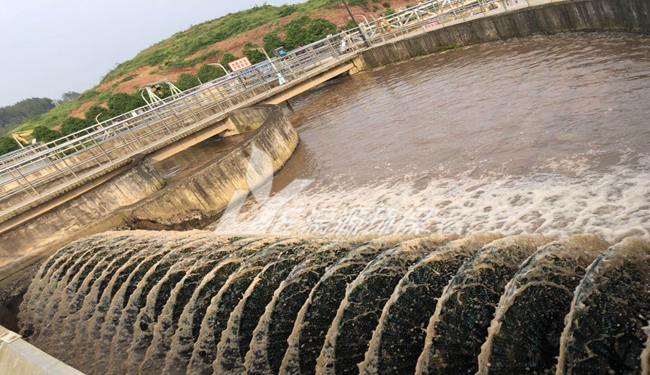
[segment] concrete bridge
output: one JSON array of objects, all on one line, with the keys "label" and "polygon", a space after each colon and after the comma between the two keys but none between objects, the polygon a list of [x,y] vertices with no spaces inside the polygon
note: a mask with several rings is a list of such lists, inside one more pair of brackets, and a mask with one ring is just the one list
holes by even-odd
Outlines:
[{"label": "concrete bridge", "polygon": [[[85,235],[101,232],[123,225],[126,219],[148,220],[166,228],[192,228],[194,224],[212,218],[224,209],[232,190],[241,186],[252,141],[266,146],[268,152],[274,152],[274,169],[278,171],[290,156],[298,141],[297,135],[280,110],[274,107],[248,108],[253,105],[281,103],[338,75],[370,69],[449,48],[531,35],[575,31],[618,31],[650,33],[650,4],[645,0],[582,0],[559,2],[521,0],[511,5],[498,1],[473,0],[453,2],[435,0],[427,2],[378,22],[362,25],[360,30],[343,33],[302,48],[270,63],[266,62],[240,73],[212,82],[69,136],[62,140],[0,159],[0,291],[24,277],[28,281],[31,276],[30,267],[65,243]],[[151,165],[216,134],[250,133],[250,136],[225,157],[178,184],[170,187]],[[360,31],[364,32],[369,48],[363,41]]]}]

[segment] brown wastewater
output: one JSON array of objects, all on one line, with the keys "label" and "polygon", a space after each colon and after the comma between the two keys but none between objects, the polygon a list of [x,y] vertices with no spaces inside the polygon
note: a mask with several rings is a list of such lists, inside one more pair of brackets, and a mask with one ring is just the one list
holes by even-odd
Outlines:
[{"label": "brown wastewater", "polygon": [[[277,198],[297,181],[307,181],[302,189],[275,211],[260,210],[259,195],[251,196],[238,219],[224,234],[218,221],[200,231],[178,232],[112,231],[73,242],[44,262],[26,294],[20,312],[21,332],[31,343],[88,374],[592,374],[650,374],[650,88],[650,44],[647,36],[612,33],[581,33],[527,38],[461,48],[334,80],[293,99],[284,109],[302,139],[294,155],[274,178],[272,192]],[[156,166],[169,180],[178,179],[222,154],[239,140],[213,138]]]},{"label": "brown wastewater", "polygon": [[[612,240],[632,235],[650,238],[650,133],[648,103],[650,96],[650,46],[645,35],[612,34],[570,34],[513,40],[468,47],[413,60],[331,82],[290,101],[293,112],[286,110],[302,141],[292,158],[274,180],[275,192],[297,179],[316,180],[276,216],[275,227],[288,233],[349,234],[393,234],[402,231],[396,225],[389,228],[366,226],[352,229],[339,221],[327,222],[325,212],[345,217],[346,213],[380,207],[403,219],[413,208],[427,207],[430,219],[420,224],[423,232],[441,233],[497,230],[511,234],[525,233],[556,234],[595,233]],[[177,157],[192,167],[206,161],[206,146],[199,152],[191,150]],[[211,148],[217,153],[223,147],[216,141]],[[171,161],[176,169],[183,169],[182,163]]]}]

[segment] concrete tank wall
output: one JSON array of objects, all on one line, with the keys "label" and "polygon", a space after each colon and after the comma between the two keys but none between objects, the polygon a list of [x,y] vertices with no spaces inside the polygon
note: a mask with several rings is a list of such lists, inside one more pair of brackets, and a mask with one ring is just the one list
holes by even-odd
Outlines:
[{"label": "concrete tank wall", "polygon": [[370,49],[361,53],[354,63],[358,70],[372,69],[389,64],[440,51],[452,45],[463,46],[526,36],[575,31],[619,31],[641,33],[650,33],[650,3],[646,0],[584,0],[553,3],[513,11],[456,24]]},{"label": "concrete tank wall", "polygon": [[139,223],[146,222],[154,226],[145,226],[146,228],[185,229],[195,227],[201,223],[216,216],[225,209],[236,190],[249,190],[246,174],[253,145],[268,155],[272,161],[274,173],[280,170],[293,153],[299,142],[298,134],[278,106],[258,106],[234,112],[229,119],[240,132],[254,131],[249,137],[230,151],[212,163],[198,170],[190,176],[169,186],[138,204],[131,214],[131,219],[137,228]]},{"label": "concrete tank wall", "polygon": [[145,158],[139,157],[129,165],[102,181],[96,186],[88,190],[88,186],[79,188],[59,197],[64,202],[54,207],[46,207],[58,203],[54,201],[35,208],[33,212],[29,212],[0,224],[0,275],[4,266],[26,255],[31,251],[79,230],[90,223],[100,220],[118,209],[129,206],[141,200],[162,188],[165,183],[163,178]]}]

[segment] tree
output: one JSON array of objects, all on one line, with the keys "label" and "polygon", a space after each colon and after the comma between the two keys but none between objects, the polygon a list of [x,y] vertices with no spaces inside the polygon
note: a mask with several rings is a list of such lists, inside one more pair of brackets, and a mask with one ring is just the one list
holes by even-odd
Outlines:
[{"label": "tree", "polygon": [[233,61],[237,60],[237,57],[229,53],[227,53],[221,58],[220,63],[222,65],[227,69],[230,70],[228,63]]},{"label": "tree", "polygon": [[82,119],[75,117],[67,117],[63,122],[61,126],[61,132],[65,135],[69,135],[76,132],[84,129],[90,126],[92,123]]},{"label": "tree", "polygon": [[59,139],[62,135],[58,132],[50,129],[44,126],[37,126],[34,130],[33,134],[32,134],[35,139],[40,142],[47,143]]},{"label": "tree", "polygon": [[109,114],[107,109],[97,105],[93,105],[86,111],[84,116],[86,120],[92,123],[96,123],[96,119],[101,122],[110,118]]},{"label": "tree", "polygon": [[61,100],[64,102],[72,101],[73,100],[80,96],[80,94],[76,92],[72,91],[70,91],[63,94],[62,95]]},{"label": "tree", "polygon": [[0,155],[3,155],[19,149],[20,148],[18,144],[17,144],[15,140],[9,137],[0,137]]},{"label": "tree", "polygon": [[279,36],[277,32],[273,31],[264,36],[262,40],[263,42],[263,48],[270,54],[276,49],[283,46],[284,42],[283,41]]},{"label": "tree", "polygon": [[197,73],[198,78],[205,83],[224,76],[226,74],[220,67],[212,65],[204,64]]},{"label": "tree", "polygon": [[51,99],[47,98],[29,98],[21,101],[13,105],[0,108],[0,134],[6,133],[21,125],[31,119],[45,113],[55,107]]},{"label": "tree", "polygon": [[110,111],[110,117],[118,116],[122,114],[126,113],[138,108],[147,105],[141,97],[139,91],[131,95],[124,93],[119,93],[111,96],[108,101],[108,107]]},{"label": "tree", "polygon": [[265,55],[261,52],[258,50],[246,50],[242,51],[242,54],[250,60],[252,64],[256,64],[260,62],[265,61],[267,60]]},{"label": "tree", "polygon": [[180,90],[184,91],[197,86],[199,85],[199,80],[196,76],[189,74],[181,74],[175,84]]},{"label": "tree", "polygon": [[315,42],[324,38],[331,34],[336,34],[336,25],[326,19],[318,18],[311,21],[307,27],[307,32],[309,39],[309,43]]}]

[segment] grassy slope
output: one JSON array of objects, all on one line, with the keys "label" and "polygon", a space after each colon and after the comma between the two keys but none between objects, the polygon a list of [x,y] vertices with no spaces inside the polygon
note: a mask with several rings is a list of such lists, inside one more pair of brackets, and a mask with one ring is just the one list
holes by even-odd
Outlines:
[{"label": "grassy slope", "polygon": [[[278,7],[268,5],[258,6],[193,26],[166,39],[142,51],[132,59],[118,65],[104,77],[99,84],[76,99],[35,118],[15,130],[28,130],[40,125],[55,128],[68,116],[83,117],[83,111],[91,105],[105,103],[113,92],[134,92],[144,84],[166,77],[174,80],[180,73],[195,73],[203,63],[218,62],[223,54],[229,52],[239,55],[244,43],[251,42],[261,45],[261,38],[270,31],[282,32],[282,26],[289,21],[303,15],[326,18],[336,23],[347,16],[340,0],[309,0],[305,2],[290,6],[286,5]],[[385,9],[377,6],[377,2],[370,0],[367,8],[352,9],[357,14],[378,14]],[[405,0],[391,0],[394,6],[402,5]]]}]

